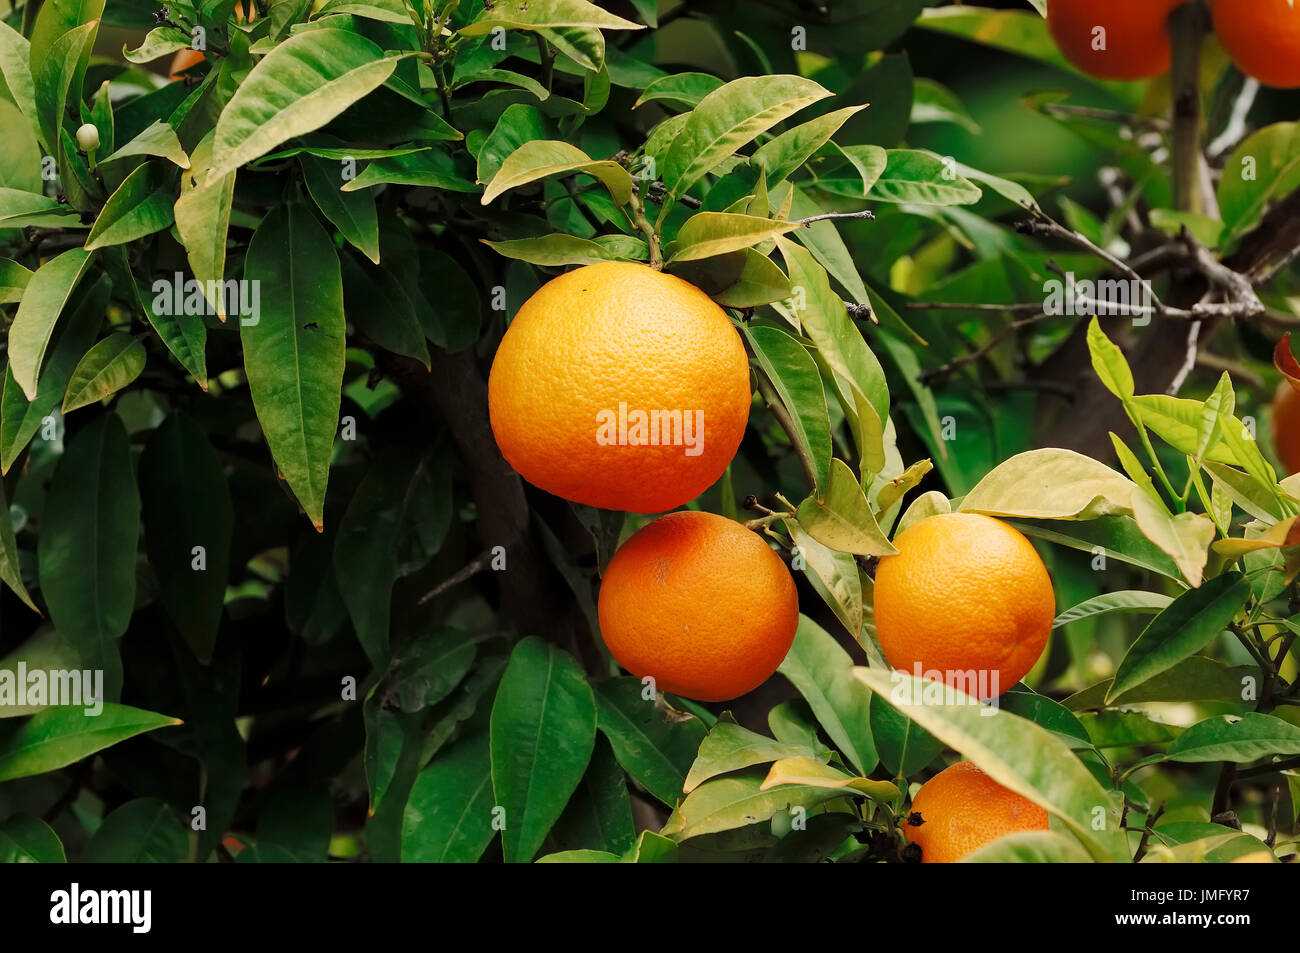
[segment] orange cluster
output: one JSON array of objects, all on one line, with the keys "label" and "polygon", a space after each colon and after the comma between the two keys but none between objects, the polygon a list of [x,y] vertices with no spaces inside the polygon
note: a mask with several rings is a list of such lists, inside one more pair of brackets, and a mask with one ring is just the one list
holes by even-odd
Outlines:
[{"label": "orange cluster", "polygon": [[[1047,25],[1063,55],[1080,70],[1095,77],[1114,80],[1141,79],[1165,73],[1173,60],[1168,17],[1188,0],[1047,0]],[[1239,69],[1264,84],[1282,88],[1300,87],[1300,3],[1294,6],[1287,0],[1212,0],[1213,26],[1220,42]]]},{"label": "orange cluster", "polygon": [[[549,281],[519,308],[498,348],[489,378],[489,418],[498,445],[509,464],[528,482],[561,498],[604,509],[656,514],[686,504],[714,484],[731,464],[746,429],[751,401],[748,359],[739,334],[723,310],[694,285],[641,264],[608,262],[581,267]],[[761,537],[735,521],[708,513],[689,511],[667,514],[638,531],[615,555],[604,573],[598,605],[601,634],[614,659],[636,676],[654,678],[657,689],[704,701],[723,701],[750,692],[774,673],[792,644],[799,617],[794,584],[784,563]]]}]

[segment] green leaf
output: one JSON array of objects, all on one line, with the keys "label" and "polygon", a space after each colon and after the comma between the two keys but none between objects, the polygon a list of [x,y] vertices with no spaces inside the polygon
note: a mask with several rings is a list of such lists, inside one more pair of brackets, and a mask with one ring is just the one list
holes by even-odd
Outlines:
[{"label": "green leaf", "polygon": [[867,556],[885,556],[898,552],[881,529],[861,487],[847,464],[837,458],[831,461],[830,478],[820,501],[816,495],[808,497],[798,506],[798,519],[801,526],[817,541],[839,552]]},{"label": "green leaf", "polygon": [[492,779],[497,804],[505,810],[506,824],[502,837],[505,862],[527,862],[533,859],[585,772],[594,747],[596,727],[596,708],[592,691],[579,667],[569,654],[532,636],[516,644],[497,692],[491,715],[491,745]]},{"label": "green leaf", "polygon": [[218,179],[294,137],[320,128],[388,80],[402,56],[385,57],[378,46],[356,33],[339,29],[325,28],[295,33],[258,62],[225,106],[217,120],[210,178]]},{"label": "green leaf", "polygon": [[1258,225],[1268,205],[1300,187],[1300,123],[1288,122],[1269,125],[1247,137],[1227,160],[1218,187],[1218,201],[1223,221],[1225,243],[1230,243]]},{"label": "green leaf", "polygon": [[645,29],[642,25],[616,16],[585,0],[499,0],[485,7],[480,16],[459,31],[466,36],[478,36],[492,32],[495,28],[534,30],[570,28],[585,28],[634,30]]},{"label": "green leaf", "polygon": [[86,863],[179,863],[188,856],[188,840],[186,832],[167,803],[155,798],[142,798],[126,803],[108,815],[87,844],[81,860]]},{"label": "green leaf", "polygon": [[190,34],[181,28],[173,26],[160,26],[149,31],[136,49],[130,51],[125,44],[122,49],[122,55],[129,63],[144,64],[191,47],[192,39]]},{"label": "green leaf", "polygon": [[749,730],[731,721],[720,720],[709,733],[700,746],[698,755],[683,785],[683,791],[688,794],[712,777],[787,758],[809,757],[813,752],[808,746],[783,743]]},{"label": "green leaf", "polygon": [[[132,275],[124,255],[118,259],[120,267],[117,273],[124,276],[128,283],[128,290],[133,290],[140,309],[168,349],[203,390],[207,390],[206,350],[207,329],[202,315],[188,313],[184,305],[174,307],[173,294],[176,284],[162,277],[148,290]],[[55,361],[51,358],[51,369]],[[159,307],[165,301],[166,307]],[[220,301],[224,295],[218,295]]]},{"label": "green leaf", "polygon": [[779,760],[773,764],[761,787],[762,791],[783,785],[795,785],[840,790],[846,793],[859,793],[880,801],[892,801],[900,796],[899,790],[893,783],[854,776],[806,755]]},{"label": "green leaf", "polygon": [[1018,519],[1010,524],[1026,535],[1086,552],[1095,557],[1118,560],[1181,581],[1181,576],[1174,562],[1144,536],[1130,516],[1100,517],[1095,520],[1066,522],[1050,520],[1035,521]]},{"label": "green leaf", "polygon": [[32,29],[30,55],[33,74],[38,71],[58,38],[75,28],[102,17],[106,5],[104,0],[52,0],[42,5]]},{"label": "green leaf", "polygon": [[636,836],[626,775],[612,753],[607,740],[598,737],[591,761],[580,785],[573,795],[550,835],[551,842],[560,849],[589,849],[609,852],[618,856],[635,848]]},{"label": "green leaf", "polygon": [[771,383],[791,419],[800,449],[812,459],[816,478],[815,490],[827,486],[831,462],[832,444],[825,392],[817,366],[802,344],[781,329],[742,323],[741,330],[751,346],[759,368]]},{"label": "green leaf", "polygon": [[403,450],[382,455],[369,470],[357,488],[340,523],[334,551],[334,565],[339,589],[360,642],[373,666],[382,668],[388,657],[392,588],[399,575],[399,544],[412,519],[412,513],[430,493],[431,459],[427,456],[416,458]]},{"label": "green leaf", "polygon": [[120,417],[108,413],[91,421],[71,439],[55,470],[39,531],[38,568],[41,589],[56,629],[77,649],[86,668],[104,670],[106,698],[117,698],[121,684],[121,664],[115,641],[126,632],[134,608],[136,577],[135,569],[141,505],[133,469],[129,439]]},{"label": "green leaf", "polygon": [[1038,804],[1060,820],[1080,840],[1094,859],[1101,861],[1129,861],[1129,850],[1119,824],[1119,805],[1061,739],[1047,729],[1007,711],[988,708],[957,690],[898,672],[858,668],[853,673],[874,692],[876,702],[886,701],[970,760],[1000,784]]},{"label": "green leaf", "polygon": [[0,186],[0,227],[11,228],[21,227],[78,228],[83,227],[77,214],[71,207],[54,199],[20,189]]},{"label": "green leaf", "polygon": [[65,863],[66,858],[62,844],[54,830],[42,820],[30,814],[15,814],[0,824],[0,863]]},{"label": "green leaf", "polygon": [[701,178],[759,135],[801,109],[832,94],[813,81],[793,74],[739,78],[706,95],[689,115],[660,163],[663,183],[674,197],[682,195]]},{"label": "green leaf", "polygon": [[369,192],[342,192],[342,166],[339,162],[302,153],[299,160],[309,194],[323,214],[339,231],[343,238],[367,256],[371,262],[378,264],[380,260],[378,224],[373,194]]},{"label": "green leaf", "polygon": [[1099,321],[1095,316],[1090,323],[1087,333],[1087,339],[1092,365],[1099,378],[1111,393],[1126,402],[1135,395],[1135,383],[1128,362],[1122,350],[1110,340],[1101,327]]},{"label": "green leaf", "polygon": [[165,229],[174,221],[173,207],[176,200],[174,180],[170,172],[159,164],[146,162],[134,170],[108,199],[91,229],[85,247],[87,251],[109,246],[127,243]]},{"label": "green leaf", "polygon": [[37,124],[38,116],[34,87],[30,43],[18,31],[0,20],[0,73],[16,105],[32,124]]},{"label": "green leaf", "polygon": [[0,485],[0,579],[27,605],[34,611],[39,612],[22,579],[12,515],[1,483]]},{"label": "green leaf", "polygon": [[11,366],[6,365],[3,392],[0,396],[0,467],[7,472],[49,415],[58,408],[75,364],[92,344],[107,308],[111,283],[107,277],[101,277],[81,294],[55,336],[46,368],[38,387],[36,398],[30,402],[15,380]]},{"label": "green leaf", "polygon": [[853,676],[853,663],[847,652],[824,630],[806,616],[800,615],[798,628],[792,648],[777,671],[790,681],[808,703],[820,724],[845,759],[862,775],[870,775],[879,761],[871,732],[869,710],[872,702],[870,694]]},{"label": "green leaf", "polygon": [[1157,614],[1171,604],[1174,598],[1164,594],[1134,590],[1123,590],[1104,594],[1087,599],[1062,613],[1054,620],[1053,627],[1058,628],[1069,623],[1098,616],[1123,613]]},{"label": "green leaf", "polygon": [[870,730],[882,763],[892,776],[900,778],[912,776],[930,763],[944,748],[944,744],[901,712],[886,704],[874,702],[870,707]]},{"label": "green leaf", "polygon": [[127,143],[101,161],[100,165],[128,157],[149,156],[166,158],[181,169],[189,169],[191,165],[190,158],[184,150],[175,130],[165,122],[155,121]]},{"label": "green leaf", "polygon": [[[205,297],[210,283],[222,283],[224,278],[227,240],[234,193],[235,172],[216,180],[209,175],[213,137],[210,132],[195,148],[193,154],[194,169],[182,175],[181,192],[173,207],[175,223],[194,277],[204,289]],[[186,315],[158,316],[155,309],[146,306],[146,312],[169,348],[206,390],[206,375],[204,353],[206,331],[200,320],[192,331],[187,329]],[[225,321],[225,294],[218,294],[210,302],[220,320]]]},{"label": "green leaf", "polygon": [[707,95],[723,85],[724,81],[710,74],[695,72],[684,72],[660,76],[647,85],[634,104],[633,109],[654,101],[673,103],[693,108]]},{"label": "green leaf", "polygon": [[[1241,704],[1245,685],[1259,683],[1260,673],[1257,666],[1229,666],[1216,660],[1194,655],[1127,691],[1115,695],[1114,704],[1135,705],[1150,702],[1171,702],[1214,701]],[[1107,705],[1107,696],[1113,680],[1107,678],[1065,699],[1066,706],[1076,711],[1101,708]]]},{"label": "green leaf", "polygon": [[1106,695],[1108,704],[1147,680],[1200,651],[1225,629],[1243,608],[1250,594],[1249,582],[1239,573],[1227,573],[1208,581],[1199,588],[1182,593],[1146,627],[1129,649],[1117,668],[1114,680]]},{"label": "green leaf", "polygon": [[651,697],[648,701],[643,693],[647,690],[638,679],[630,676],[603,680],[596,689],[599,730],[607,737],[621,766],[654,797],[672,808],[681,798],[686,777],[707,732],[699,718],[669,709]]},{"label": "green leaf", "polygon": [[1213,521],[1201,514],[1186,512],[1172,516],[1153,489],[1139,488],[1133,492],[1133,513],[1139,528],[1143,534],[1174,560],[1183,576],[1193,588],[1201,584],[1210,546],[1217,534]]},{"label": "green leaf", "polygon": [[24,720],[9,719],[0,724],[0,781],[42,774],[70,765],[105,748],[137,735],[163,727],[180,724],[179,720],[151,712],[104,701],[101,714],[89,716],[82,707],[49,707]]},{"label": "green leaf", "polygon": [[[627,236],[610,236],[605,240],[590,240],[563,233],[556,233],[538,237],[498,241],[482,241],[502,256],[544,267],[556,267],[570,265],[586,265],[609,261],[645,261],[648,257],[648,248],[645,243]],[[617,243],[608,239],[620,239]]]},{"label": "green leaf", "polygon": [[72,248],[49,260],[35,272],[29,282],[16,316],[9,330],[8,347],[10,365],[14,378],[30,402],[37,398],[38,375],[57,322],[74,290],[87,270],[92,255],[81,248]]},{"label": "green leaf", "polygon": [[627,205],[633,190],[633,181],[627,170],[614,161],[596,161],[580,149],[565,142],[550,140],[534,140],[523,143],[506,157],[488,184],[480,203],[486,205],[508,190],[557,174],[586,173],[600,180],[606,186],[617,205]]},{"label": "green leaf", "polygon": [[1187,729],[1169,745],[1165,754],[1166,760],[1182,762],[1226,762],[1245,763],[1273,756],[1300,755],[1300,727],[1271,715],[1249,712],[1242,715],[1219,715],[1200,722]]},{"label": "green leaf", "polygon": [[1062,834],[1050,831],[1028,831],[1005,835],[962,858],[961,863],[1088,863],[1093,859],[1077,842]]},{"label": "green leaf", "polygon": [[131,334],[119,331],[109,335],[88,351],[73,371],[61,408],[63,414],[105,399],[130,384],[145,369],[146,353],[143,344]]},{"label": "green leaf", "polygon": [[831,372],[841,404],[851,423],[861,456],[864,471],[879,472],[885,466],[884,427],[889,415],[889,392],[883,369],[847,313],[843,300],[831,290],[826,272],[808,250],[779,237],[777,244],[785,261],[797,298],[791,310],[816,348],[816,356]]},{"label": "green leaf", "polygon": [[842,789],[789,785],[762,790],[764,773],[760,771],[714,779],[702,785],[685,798],[660,832],[678,842],[694,837],[742,828],[767,821],[780,812],[796,807],[810,809],[828,801],[845,796]]},{"label": "green leaf", "polygon": [[[99,21],[94,19],[79,26],[71,25],[51,35],[49,43],[43,43],[44,35],[34,35],[35,43],[32,48],[32,72],[40,133],[47,150],[52,153],[61,151],[61,131],[70,93],[78,104],[81,100],[81,85],[78,81],[78,73],[84,75],[85,63],[97,32]],[[53,1],[45,9],[57,6]]]},{"label": "green leaf", "polygon": [[784,523],[797,550],[792,557],[792,567],[804,570],[810,583],[855,640],[861,640],[864,614],[862,584],[855,558],[850,554],[838,552],[823,545],[804,531],[796,521],[787,519]]},{"label": "green leaf", "polygon": [[850,117],[868,106],[864,104],[834,111],[792,128],[771,139],[755,150],[750,161],[765,171],[768,185],[772,186],[786,178],[800,167],[830,139]]},{"label": "green leaf", "polygon": [[244,362],[256,411],[269,447],[284,478],[318,530],[323,527],[323,507],[330,460],[338,419],[346,347],[342,287],[337,254],[326,232],[300,205],[274,207],[252,236],[247,257],[247,279],[261,283],[261,309],[254,320],[241,322]]},{"label": "green leaf", "polygon": [[493,824],[494,802],[488,732],[480,731],[458,741],[439,755],[417,777],[405,807],[401,831],[402,860],[406,862],[455,862],[472,863],[478,860],[495,835]]},{"label": "green leaf", "polygon": [[983,194],[979,187],[947,165],[943,159],[929,152],[901,149],[888,151],[886,166],[868,192],[868,198],[884,202],[941,206],[966,205],[979,201]]},{"label": "green leaf", "polygon": [[1257,519],[1272,521],[1283,520],[1286,515],[1274,488],[1255,476],[1216,462],[1205,460],[1200,464],[1210,476],[1216,486],[1226,493],[1229,499]]},{"label": "green leaf", "polygon": [[752,248],[747,250],[740,275],[736,282],[712,296],[716,302],[725,307],[742,308],[751,308],[787,299],[793,294],[793,289],[787,277],[769,257]]},{"label": "green leaf", "polygon": [[380,347],[417,360],[427,368],[429,364],[429,351],[424,330],[402,282],[390,269],[377,267],[345,254],[341,260],[345,311],[358,330]]},{"label": "green leaf", "polygon": [[719,212],[699,212],[685,222],[669,249],[669,262],[700,260],[748,248],[802,227],[796,223],[778,221],[756,216]]},{"label": "green leaf", "polygon": [[355,178],[345,182],[341,187],[341,193],[346,194],[388,183],[418,186],[452,191],[467,192],[475,191],[474,183],[460,174],[453,156],[439,149],[430,149],[417,152],[375,159]]},{"label": "green leaf", "polygon": [[1018,454],[995,468],[962,500],[959,510],[995,516],[1063,520],[1089,520],[1104,516],[1126,515],[1132,512],[1134,484],[1107,466],[1091,458],[1070,450],[1047,448]]},{"label": "green leaf", "polygon": [[161,601],[173,623],[202,663],[210,661],[220,625],[229,575],[231,540],[234,518],[231,496],[220,458],[201,427],[188,416],[174,412],[153,433],[140,458],[139,467],[146,549],[150,564],[158,578]]},{"label": "green leaf", "polygon": [[20,264],[9,259],[0,258],[0,304],[11,304],[20,302],[24,291],[33,273]]}]

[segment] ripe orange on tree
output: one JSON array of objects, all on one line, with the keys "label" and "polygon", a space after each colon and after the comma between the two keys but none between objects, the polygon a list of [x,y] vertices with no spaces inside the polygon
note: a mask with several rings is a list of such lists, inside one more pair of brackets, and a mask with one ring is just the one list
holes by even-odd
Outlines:
[{"label": "ripe orange on tree", "polygon": [[1274,444],[1280,460],[1289,473],[1300,473],[1300,389],[1285,380],[1279,388],[1273,404],[1272,417]]},{"label": "ripe orange on tree", "polygon": [[[169,72],[169,80],[183,79],[185,71],[203,61],[205,53],[201,50],[185,49],[177,52],[172,59]],[[237,0],[234,9],[236,19],[240,22],[245,22],[245,13],[242,0]],[[257,17],[257,11],[250,0],[247,22],[253,22]]]},{"label": "ripe orange on tree", "polygon": [[1171,12],[1186,0],[1047,0],[1047,25],[1062,54],[1079,69],[1094,77],[1116,80],[1132,80],[1154,76],[1169,70],[1172,60],[1172,43],[1167,21]]},{"label": "ripe orange on tree", "polygon": [[559,497],[601,508],[648,513],[664,512],[692,500],[720,478],[737,451],[747,423],[751,399],[748,361],[740,336],[723,310],[698,288],[681,279],[636,263],[601,263],[578,268],[549,281],[521,306],[498,347],[489,378],[489,409],[492,429],[503,455],[525,480]]},{"label": "ripe orange on tree", "polygon": [[603,576],[597,605],[601,635],[614,658],[636,677],[654,676],[658,690],[706,702],[730,700],[755,689],[773,674],[791,648],[798,622],[798,603],[794,583],[783,561],[758,534],[730,519],[705,512],[685,511],[665,515],[639,530],[613,556]]},{"label": "ripe orange on tree", "polygon": [[1213,0],[1214,29],[1222,45],[1240,70],[1266,85],[1283,88],[1300,88],[1300,5],[1294,6],[1286,0]]},{"label": "ripe orange on tree", "polygon": [[983,846],[1007,834],[1048,829],[1048,816],[1045,809],[996,782],[972,762],[964,761],[951,765],[922,785],[912,802],[908,819],[902,827],[905,838],[922,849],[922,863],[949,863],[956,862]]},{"label": "ripe orange on tree", "polygon": [[989,675],[997,673],[996,695],[1009,689],[1033,667],[1046,644],[1055,616],[1055,598],[1051,580],[1040,557],[1026,538],[1007,524],[981,514],[953,513],[934,515],[909,527],[893,541],[898,553],[881,559],[874,583],[874,607],[877,636],[887,660],[894,668],[911,672],[918,663],[925,672],[939,671],[946,683],[953,684],[966,673]]}]

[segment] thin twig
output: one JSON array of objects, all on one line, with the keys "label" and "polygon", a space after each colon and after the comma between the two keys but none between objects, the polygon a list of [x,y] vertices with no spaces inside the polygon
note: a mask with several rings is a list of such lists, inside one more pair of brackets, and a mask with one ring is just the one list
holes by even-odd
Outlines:
[{"label": "thin twig", "polygon": [[418,601],[418,605],[423,605],[449,589],[467,580],[490,565],[492,558],[491,550],[482,552],[468,564],[424,594]]},{"label": "thin twig", "polygon": [[815,488],[818,482],[816,468],[807,450],[803,447],[799,438],[799,430],[774,388],[761,371],[755,374],[759,392],[765,404],[789,438],[790,442],[796,453],[810,486]]},{"label": "thin twig", "polygon": [[863,210],[856,212],[833,212],[823,213],[802,219],[792,220],[792,223],[806,226],[821,221],[842,219],[875,220],[874,211],[868,210]]}]

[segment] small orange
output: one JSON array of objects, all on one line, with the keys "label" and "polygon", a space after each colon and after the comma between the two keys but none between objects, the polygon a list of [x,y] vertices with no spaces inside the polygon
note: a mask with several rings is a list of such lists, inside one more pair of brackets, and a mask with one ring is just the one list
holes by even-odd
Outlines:
[{"label": "small orange", "polygon": [[1006,524],[981,514],[953,513],[932,516],[907,528],[893,542],[899,554],[881,558],[874,584],[874,607],[877,636],[887,660],[894,668],[911,672],[918,664],[926,674],[973,694],[977,684],[982,696],[991,697],[1008,690],[1032,668],[1046,644],[1056,614],[1052,582],[1040,557],[1025,536]]},{"label": "small orange", "polygon": [[[169,79],[173,81],[185,78],[184,72],[204,60],[204,54],[202,50],[184,49],[177,52],[172,59],[169,72]],[[242,2],[236,2],[234,9],[235,18],[239,22],[245,22],[245,14]],[[247,22],[253,22],[257,17],[256,9],[250,1]]]},{"label": "small orange", "polygon": [[745,431],[751,400],[748,360],[740,336],[725,313],[703,291],[678,278],[636,263],[601,263],[576,269],[547,282],[521,306],[498,347],[489,378],[490,425],[505,459],[530,483],[565,499],[607,509],[657,514],[694,499],[720,478],[734,456]]},{"label": "small orange", "polygon": [[1274,443],[1280,460],[1289,473],[1300,473],[1300,389],[1284,381],[1279,388],[1273,405],[1272,418]]},{"label": "small orange", "polygon": [[665,515],[639,530],[615,554],[604,573],[597,604],[601,634],[614,659],[638,678],[653,676],[658,690],[706,702],[725,701],[753,691],[776,671],[791,647],[798,623],[798,602],[794,583],[783,561],[758,534],[732,520],[707,512],[685,511]]},{"label": "small orange", "polygon": [[1239,69],[1265,85],[1282,88],[1300,88],[1300,5],[1293,6],[1286,0],[1214,0],[1213,7],[1214,28],[1222,45]]},{"label": "small orange", "polygon": [[[952,863],[1007,834],[1048,829],[1048,816],[1045,809],[993,780],[972,762],[964,761],[949,766],[922,785],[912,802],[908,820],[903,826],[904,837],[921,848],[923,863]],[[913,825],[913,817],[923,822]]]},{"label": "small orange", "polygon": [[1047,25],[1062,54],[1079,69],[1094,77],[1115,80],[1132,80],[1154,76],[1169,70],[1172,60],[1172,44],[1167,22],[1170,13],[1185,0],[1047,0]]}]

